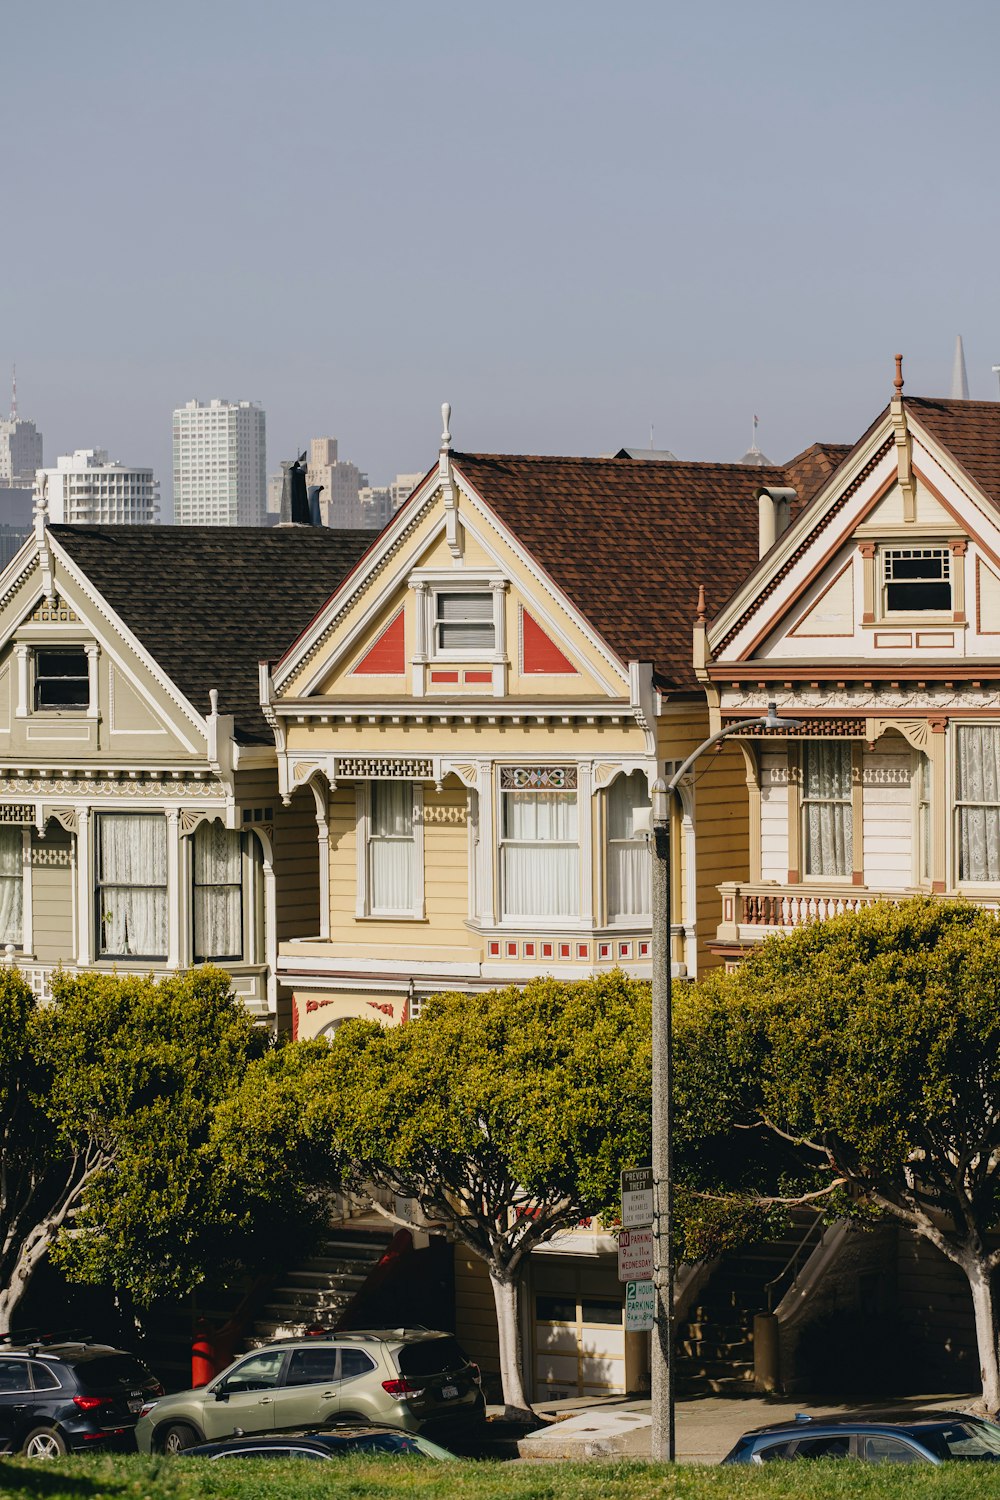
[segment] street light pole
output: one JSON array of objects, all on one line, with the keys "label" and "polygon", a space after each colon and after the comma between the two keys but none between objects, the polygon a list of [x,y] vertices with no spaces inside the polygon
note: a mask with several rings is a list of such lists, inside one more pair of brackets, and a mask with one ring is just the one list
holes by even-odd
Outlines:
[{"label": "street light pole", "polygon": [[675,1430],[676,1370],[674,1339],[674,1190],[672,1149],[673,1075],[672,1039],[671,824],[672,797],[685,776],[703,752],[732,735],[752,729],[797,729],[801,721],[779,718],[772,702],[766,716],[731,723],[704,741],[666,781],[658,777],[651,790],[652,870],[652,1121],[654,1322],[651,1352],[652,1459],[673,1462],[676,1456]]}]

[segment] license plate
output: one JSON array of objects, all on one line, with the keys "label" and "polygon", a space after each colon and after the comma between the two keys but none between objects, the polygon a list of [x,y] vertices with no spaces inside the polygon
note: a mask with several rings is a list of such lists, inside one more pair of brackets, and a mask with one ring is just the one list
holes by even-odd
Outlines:
[{"label": "license plate", "polygon": [[128,1402],[128,1408],[131,1413],[139,1413],[141,1410],[144,1403],[141,1399],[136,1400],[130,1399]]},{"label": "license plate", "polygon": [[441,1398],[445,1400],[457,1398],[459,1392],[457,1386],[451,1384],[441,1387]]}]

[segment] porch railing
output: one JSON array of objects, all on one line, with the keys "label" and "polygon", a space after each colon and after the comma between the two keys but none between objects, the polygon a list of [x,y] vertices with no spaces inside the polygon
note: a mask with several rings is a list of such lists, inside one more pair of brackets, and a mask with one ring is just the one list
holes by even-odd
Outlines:
[{"label": "porch railing", "polygon": [[[785,930],[861,910],[880,901],[898,902],[920,893],[918,888],[888,891],[837,885],[806,883],[782,886],[769,883],[747,883],[727,882],[719,887],[722,903],[722,919],[717,932],[717,941],[734,943],[760,940],[768,931]],[[996,911],[998,903],[994,900],[983,900],[976,903]]]}]

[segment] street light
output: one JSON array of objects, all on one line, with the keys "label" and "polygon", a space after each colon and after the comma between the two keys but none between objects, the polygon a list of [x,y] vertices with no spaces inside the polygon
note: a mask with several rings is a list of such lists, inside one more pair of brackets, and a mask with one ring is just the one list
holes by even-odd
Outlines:
[{"label": "street light", "polygon": [[674,1299],[672,1117],[673,1096],[671,930],[670,809],[672,795],[695,762],[707,750],[731,735],[753,729],[796,729],[802,726],[799,720],[780,718],[772,701],[765,716],[731,723],[704,741],[666,781],[658,777],[651,788],[652,861],[652,1120],[654,1325],[651,1352],[652,1458],[672,1462],[675,1458],[675,1376],[673,1306]]}]

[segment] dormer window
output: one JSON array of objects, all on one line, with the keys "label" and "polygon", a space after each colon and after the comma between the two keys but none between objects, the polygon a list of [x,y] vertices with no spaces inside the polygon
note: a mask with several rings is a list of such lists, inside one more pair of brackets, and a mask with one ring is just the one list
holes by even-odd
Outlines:
[{"label": "dormer window", "polygon": [[87,711],[90,705],[90,684],[87,652],[83,647],[65,647],[37,649],[34,654],[34,707],[36,711],[54,710]]},{"label": "dormer window", "polygon": [[488,588],[474,591],[448,592],[441,591],[435,594],[435,654],[448,656],[457,653],[471,653],[486,656],[493,652],[496,638],[494,604],[494,595]]},{"label": "dormer window", "polygon": [[886,548],[883,553],[884,587],[884,608],[886,614],[912,614],[924,612],[951,613],[952,606],[951,551],[944,546]]}]

